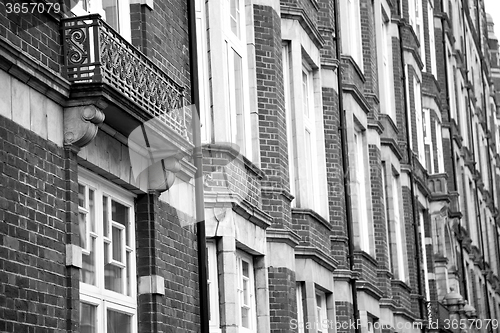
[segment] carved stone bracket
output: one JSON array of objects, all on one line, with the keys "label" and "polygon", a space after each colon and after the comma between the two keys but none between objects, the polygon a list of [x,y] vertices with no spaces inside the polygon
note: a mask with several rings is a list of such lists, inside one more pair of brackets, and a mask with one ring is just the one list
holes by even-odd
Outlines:
[{"label": "carved stone bracket", "polygon": [[69,107],[64,110],[64,145],[75,146],[79,148],[83,147],[93,140],[97,134],[99,124],[103,122],[105,117],[103,112],[100,109],[93,105],[82,105],[84,106]]}]

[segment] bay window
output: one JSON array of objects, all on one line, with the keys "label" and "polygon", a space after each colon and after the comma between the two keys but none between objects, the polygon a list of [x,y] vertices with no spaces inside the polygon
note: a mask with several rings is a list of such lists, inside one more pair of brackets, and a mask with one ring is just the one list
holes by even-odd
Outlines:
[{"label": "bay window", "polygon": [[82,170],[79,180],[78,193],[80,245],[82,249],[82,268],[80,272],[80,323],[82,332],[110,332],[131,333],[136,332],[136,297],[135,232],[133,195],[108,182]]}]

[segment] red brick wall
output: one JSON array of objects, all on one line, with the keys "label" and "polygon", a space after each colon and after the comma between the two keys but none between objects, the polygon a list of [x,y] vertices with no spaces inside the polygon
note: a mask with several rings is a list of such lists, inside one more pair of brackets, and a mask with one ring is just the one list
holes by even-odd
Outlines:
[{"label": "red brick wall", "polygon": [[185,86],[188,98],[190,94],[189,75],[189,42],[188,35],[187,2],[180,0],[155,0],[153,10],[145,5],[135,4],[130,5],[132,37],[132,44],[138,48],[162,68],[178,83]]},{"label": "red brick wall", "polygon": [[78,274],[78,270],[66,269],[65,243],[70,242],[78,243],[73,238],[78,237],[76,233],[77,191],[75,156],[5,118],[0,116],[0,213],[0,319],[0,332],[22,332],[35,331],[35,327],[49,331],[61,331],[75,327],[71,307],[77,306],[78,296],[78,283],[74,283],[74,273]]},{"label": "red brick wall", "polygon": [[290,323],[292,319],[297,319],[296,281],[295,272],[283,267],[268,267],[269,294],[270,316],[270,322],[271,332],[290,332]]},{"label": "red brick wall", "polygon": [[24,14],[7,13],[6,3],[22,3],[19,1],[9,0],[0,2],[0,38],[4,39],[11,43],[30,57],[39,63],[56,72],[60,72],[60,59],[62,54],[61,35],[59,28],[59,15],[54,16],[42,13],[37,13],[36,9],[34,13]]},{"label": "red brick wall", "polygon": [[138,297],[138,320],[140,333],[177,331],[188,332],[198,332],[200,323],[199,312],[199,298],[197,253],[196,236],[194,226],[182,227],[179,222],[184,216],[179,216],[176,210],[168,204],[158,199],[156,194],[145,194],[138,197],[136,209],[137,219],[136,223],[137,233],[137,262],[138,276],[159,275],[165,277],[165,296],[153,294],[143,294]]}]

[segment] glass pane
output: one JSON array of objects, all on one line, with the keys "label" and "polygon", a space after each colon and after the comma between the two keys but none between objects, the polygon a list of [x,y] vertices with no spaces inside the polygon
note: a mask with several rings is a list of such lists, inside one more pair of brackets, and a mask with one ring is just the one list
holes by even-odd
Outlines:
[{"label": "glass pane", "polygon": [[122,268],[117,267],[114,265],[110,264],[106,264],[105,267],[105,287],[106,289],[120,293],[123,293],[123,287]]},{"label": "glass pane", "polygon": [[109,233],[108,216],[108,197],[104,196],[103,197],[103,225],[104,235],[105,237],[109,237]]},{"label": "glass pane", "polygon": [[250,328],[250,309],[242,307],[241,310],[242,322],[242,326],[246,328]]},{"label": "glass pane", "polygon": [[234,34],[239,37],[240,33],[240,29],[239,24],[240,20],[239,5],[239,0],[231,0],[230,3],[231,29]]},{"label": "glass pane", "polygon": [[79,333],[96,333],[96,313],[97,307],[93,305],[80,302],[80,319],[79,317],[80,324],[80,328]]},{"label": "glass pane", "polygon": [[117,0],[104,0],[102,1],[103,7],[103,9],[105,13],[105,19],[108,24],[114,29],[118,32],[119,32],[119,26],[118,5]]},{"label": "glass pane", "polygon": [[87,249],[87,231],[86,218],[86,214],[81,212],[79,212],[79,227],[80,243],[80,247],[83,249]]},{"label": "glass pane", "polygon": [[80,281],[88,284],[95,285],[96,281],[95,280],[95,245],[96,241],[92,236],[90,239],[90,254],[88,255],[82,254],[82,268],[80,271]]},{"label": "glass pane", "polygon": [[304,72],[302,72],[302,76],[303,94],[303,111],[306,116],[309,117],[309,96],[308,79],[308,75]]},{"label": "glass pane", "polygon": [[243,62],[241,57],[233,49],[234,73],[234,99],[236,115],[237,137],[237,143],[241,146],[239,147],[244,147],[245,125],[244,112],[243,89]]},{"label": "glass pane", "polygon": [[249,285],[248,287],[249,281],[245,279],[243,281],[243,304],[248,305],[249,303]]},{"label": "glass pane", "polygon": [[94,195],[94,191],[89,189],[89,202],[90,226],[90,230],[93,232],[95,232],[95,210]]},{"label": "glass pane", "polygon": [[104,242],[104,260],[105,264],[109,263],[109,243]]},{"label": "glass pane", "polygon": [[249,277],[249,263],[245,261],[242,260],[242,268],[243,276],[248,277]]},{"label": "glass pane", "polygon": [[130,315],[115,311],[108,309],[107,312],[107,333],[131,333],[131,317]]},{"label": "glass pane", "polygon": [[113,260],[117,261],[122,262],[122,244],[121,240],[122,236],[122,232],[119,228],[112,227],[112,249],[113,251],[112,256]]},{"label": "glass pane", "polygon": [[129,227],[128,229],[129,221],[129,208],[113,200],[112,201],[112,220],[121,224],[125,226],[126,234],[126,244],[129,245]]},{"label": "glass pane", "polygon": [[86,208],[85,201],[85,186],[79,184],[78,189],[78,204],[81,208],[82,207]]},{"label": "glass pane", "polygon": [[127,295],[130,296],[132,295],[131,288],[131,264],[130,262],[131,258],[131,254],[132,253],[128,252],[126,254],[126,283]]}]

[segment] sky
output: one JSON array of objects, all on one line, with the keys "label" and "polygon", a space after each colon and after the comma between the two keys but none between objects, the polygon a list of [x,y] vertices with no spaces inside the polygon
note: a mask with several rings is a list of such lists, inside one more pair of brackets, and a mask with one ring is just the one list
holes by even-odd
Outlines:
[{"label": "sky", "polygon": [[494,29],[495,27],[495,35],[498,37],[496,38],[500,37],[500,0],[484,0],[486,12],[490,14],[493,18],[495,24]]}]

